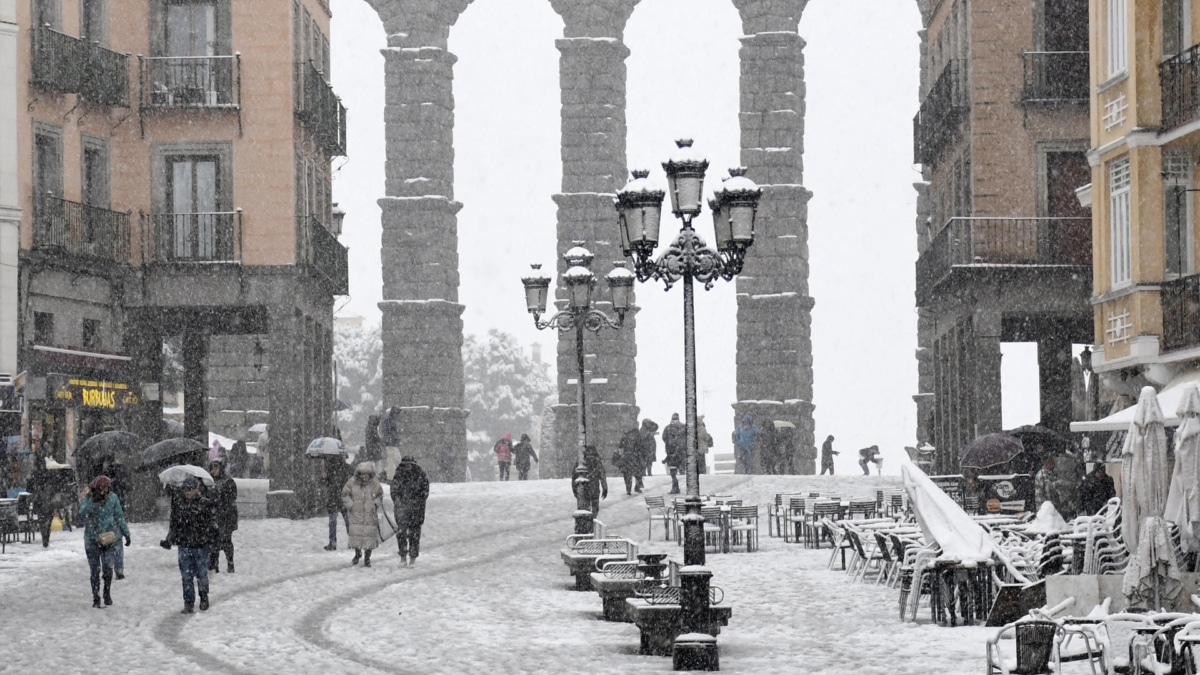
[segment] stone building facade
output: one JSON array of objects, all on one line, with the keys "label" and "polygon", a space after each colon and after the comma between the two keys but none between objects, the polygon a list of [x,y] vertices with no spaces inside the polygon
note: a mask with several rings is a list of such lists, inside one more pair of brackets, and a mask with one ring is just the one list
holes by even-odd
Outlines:
[{"label": "stone building facade", "polygon": [[[457,210],[453,192],[453,55],[446,50],[449,31],[470,0],[368,0],[380,16],[389,39],[385,55],[387,168],[382,210],[384,401],[401,409],[405,452],[428,459],[426,466],[448,466],[447,475],[463,476],[465,432],[461,355],[463,306],[458,303]],[[764,187],[757,238],[738,283],[737,418],[747,414],[763,426],[782,419],[796,424],[801,448],[813,448],[812,377],[806,219],[807,190],[802,187],[803,83],[802,46],[797,27],[805,0],[734,0],[742,18],[741,157],[750,177]],[[624,28],[638,0],[549,0],[564,22],[563,38],[556,42],[560,54],[562,186],[557,195],[559,274],[566,270],[560,256],[578,239],[586,242],[603,274],[608,262],[622,259],[612,199],[627,179],[625,105],[627,48],[622,41]],[[624,329],[585,336],[589,378],[608,382],[589,391],[589,441],[602,448],[615,448],[622,432],[636,425],[636,321],[630,317]],[[574,401],[574,337],[564,332],[558,346],[559,401]],[[555,447],[574,447],[577,431],[573,404],[556,406]]]}]

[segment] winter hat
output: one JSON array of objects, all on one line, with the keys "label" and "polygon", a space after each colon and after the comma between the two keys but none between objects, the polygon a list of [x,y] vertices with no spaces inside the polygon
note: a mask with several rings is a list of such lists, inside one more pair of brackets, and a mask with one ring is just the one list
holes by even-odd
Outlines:
[{"label": "winter hat", "polygon": [[372,476],[374,475],[375,471],[373,464],[369,462],[362,462],[357,465],[356,470],[356,474],[369,474]]},{"label": "winter hat", "polygon": [[400,461],[402,463],[415,463],[415,458],[410,455],[403,455]]},{"label": "winter hat", "polygon": [[99,475],[89,485],[90,489],[99,491],[109,489],[111,485],[111,479],[104,475]]},{"label": "winter hat", "polygon": [[181,485],[184,490],[190,490],[198,487],[199,483],[198,479],[193,476],[189,476],[183,480]]},{"label": "winter hat", "polygon": [[673,413],[671,419],[673,421],[679,421],[679,414],[677,413]]},{"label": "winter hat", "polygon": [[523,433],[521,436],[521,441],[526,442],[530,441],[531,440],[529,436],[528,435]]},{"label": "winter hat", "polygon": [[511,440],[511,433],[509,432],[505,432],[502,437],[506,440]]}]

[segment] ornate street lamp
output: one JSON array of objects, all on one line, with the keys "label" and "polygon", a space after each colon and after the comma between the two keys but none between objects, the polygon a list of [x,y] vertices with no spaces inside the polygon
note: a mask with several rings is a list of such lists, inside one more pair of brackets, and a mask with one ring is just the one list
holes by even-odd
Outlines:
[{"label": "ornate street lamp", "polygon": [[587,444],[585,374],[583,340],[583,329],[597,334],[603,328],[619,329],[622,325],[625,313],[631,306],[634,275],[620,263],[604,278],[611,291],[612,305],[618,316],[615,320],[592,306],[595,277],[589,268],[594,256],[578,240],[563,256],[569,266],[561,278],[567,294],[566,308],[543,321],[541,317],[546,311],[550,278],[541,273],[539,264],[531,265],[533,272],[521,280],[525,288],[527,307],[538,329],[555,328],[562,332],[574,330],[577,368],[578,450],[574,481],[576,485],[577,509],[574,514],[576,535],[593,533],[593,514],[582,485],[588,481],[585,454]]},{"label": "ornate street lamp", "polygon": [[[647,171],[632,171],[633,180],[617,194],[616,205],[624,255],[633,258],[637,280],[661,279],[668,290],[677,282],[683,280],[686,435],[686,514],[684,518],[684,567],[681,571],[681,607],[685,634],[708,632],[710,572],[706,567],[697,452],[697,411],[693,280],[700,280],[708,290],[718,277],[730,281],[742,270],[745,253],[753,242],[755,217],[762,190],[744,175],[744,169],[733,169],[709,203],[714,216],[717,250],[708,247],[692,228],[692,220],[701,212],[704,175],[709,163],[692,147],[691,139],[677,140],[677,149],[664,165],[673,214],[683,222],[678,236],[657,259],[651,258],[659,241],[659,222],[664,191],[651,187]],[[687,655],[685,659],[701,663],[708,670],[717,670],[717,657],[714,640],[712,653]],[[685,645],[677,643],[675,665],[679,669],[681,649],[696,649],[694,641]]]}]

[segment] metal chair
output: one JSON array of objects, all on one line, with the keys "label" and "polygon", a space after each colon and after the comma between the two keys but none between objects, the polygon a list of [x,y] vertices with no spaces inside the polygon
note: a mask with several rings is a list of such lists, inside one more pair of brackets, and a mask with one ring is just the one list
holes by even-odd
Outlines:
[{"label": "metal chair", "polygon": [[652,538],[653,523],[657,520],[663,521],[665,534],[665,540],[669,541],[671,538],[671,519],[666,506],[664,496],[658,496],[654,497],[646,496],[644,499],[648,514],[648,540]]},{"label": "metal chair", "polygon": [[729,532],[735,543],[739,542],[740,534],[745,534],[747,552],[757,551],[759,531],[759,507],[755,505],[745,506],[736,505],[731,507],[729,515]]},{"label": "metal chair", "polygon": [[[998,673],[1010,673],[1014,675],[1049,675],[1060,671],[1056,647],[1061,639],[1063,629],[1061,625],[1053,621],[1045,620],[1021,620],[1003,627],[986,643],[987,663],[987,675],[994,675]],[[1001,652],[999,642],[1010,634],[1014,639],[1014,653],[1010,656]]]}]

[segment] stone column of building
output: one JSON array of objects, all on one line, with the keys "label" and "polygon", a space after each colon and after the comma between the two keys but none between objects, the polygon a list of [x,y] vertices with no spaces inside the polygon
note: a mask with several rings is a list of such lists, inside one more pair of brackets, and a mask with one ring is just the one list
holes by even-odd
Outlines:
[{"label": "stone column of building", "polygon": [[[280,303],[268,307],[269,348],[266,378],[270,404],[268,439],[265,449],[260,445],[259,451],[269,464],[267,471],[273,491],[292,490],[300,500],[294,507],[303,502],[309,491],[308,482],[304,478],[303,453],[309,439],[305,439],[302,414],[297,405],[297,399],[303,397],[297,378],[301,365],[297,353],[301,349],[299,329],[303,322],[303,315],[290,304]],[[275,505],[267,504],[271,516],[292,515],[274,511]]]},{"label": "stone column of building", "polygon": [[1057,431],[1069,434],[1069,422],[1074,419],[1072,406],[1073,360],[1071,339],[1067,333],[1055,330],[1049,335],[1040,336],[1037,340],[1037,356],[1040,387],[1040,422]]},{"label": "stone column of building", "polygon": [[[555,42],[560,54],[562,192],[552,196],[557,206],[558,275],[567,270],[562,255],[578,239],[596,256],[591,267],[597,278],[596,308],[613,316],[602,277],[612,269],[614,261],[623,261],[613,203],[616,193],[626,182],[626,60],[630,50],[622,43],[623,30],[637,0],[616,0],[599,4],[591,0],[552,0],[553,7],[564,19],[564,37]],[[607,458],[617,447],[621,434],[637,424],[635,356],[636,352],[634,311],[628,313],[624,328],[585,334],[587,381],[587,440]],[[557,380],[559,405],[555,406],[555,450],[562,460],[556,468],[557,475],[571,475],[578,445],[578,415],[575,404],[577,371],[574,332],[559,333]],[[560,309],[566,305],[562,283],[558,283],[556,304]]]},{"label": "stone column of building", "polygon": [[209,335],[201,330],[187,330],[182,335],[183,344],[182,353],[184,372],[183,378],[184,400],[184,414],[185,436],[203,441],[207,447],[207,358]]},{"label": "stone column of building", "polygon": [[747,255],[744,272],[737,280],[737,400],[734,404],[735,426],[748,414],[761,431],[759,438],[769,439],[773,420],[789,421],[796,426],[800,454],[799,473],[815,473],[816,450],[812,398],[811,298],[808,287],[807,203],[812,194],[802,185],[804,87],[802,50],[805,43],[796,30],[806,0],[735,0],[743,25],[740,89],[741,162],[749,169],[747,175],[764,188],[758,212],[755,243]]},{"label": "stone column of building", "polygon": [[379,2],[375,3],[389,35],[385,51],[385,128],[386,142],[385,197],[379,200],[382,212],[382,331],[383,407],[399,407],[402,455],[413,455],[434,480],[459,481],[465,478],[466,438],[462,361],[463,307],[458,301],[457,212],[462,206],[453,199],[453,65],[457,59],[447,49],[448,30],[467,3],[430,0],[420,3]]},{"label": "stone column of building", "polygon": [[[998,310],[980,308],[973,311],[972,321],[974,340],[972,362],[975,375],[967,380],[974,391],[975,407],[974,424],[968,430],[970,436],[963,442],[968,442],[978,436],[999,431],[1003,429],[1002,411],[1001,358],[1002,317]],[[952,448],[956,453],[959,448]]]}]

